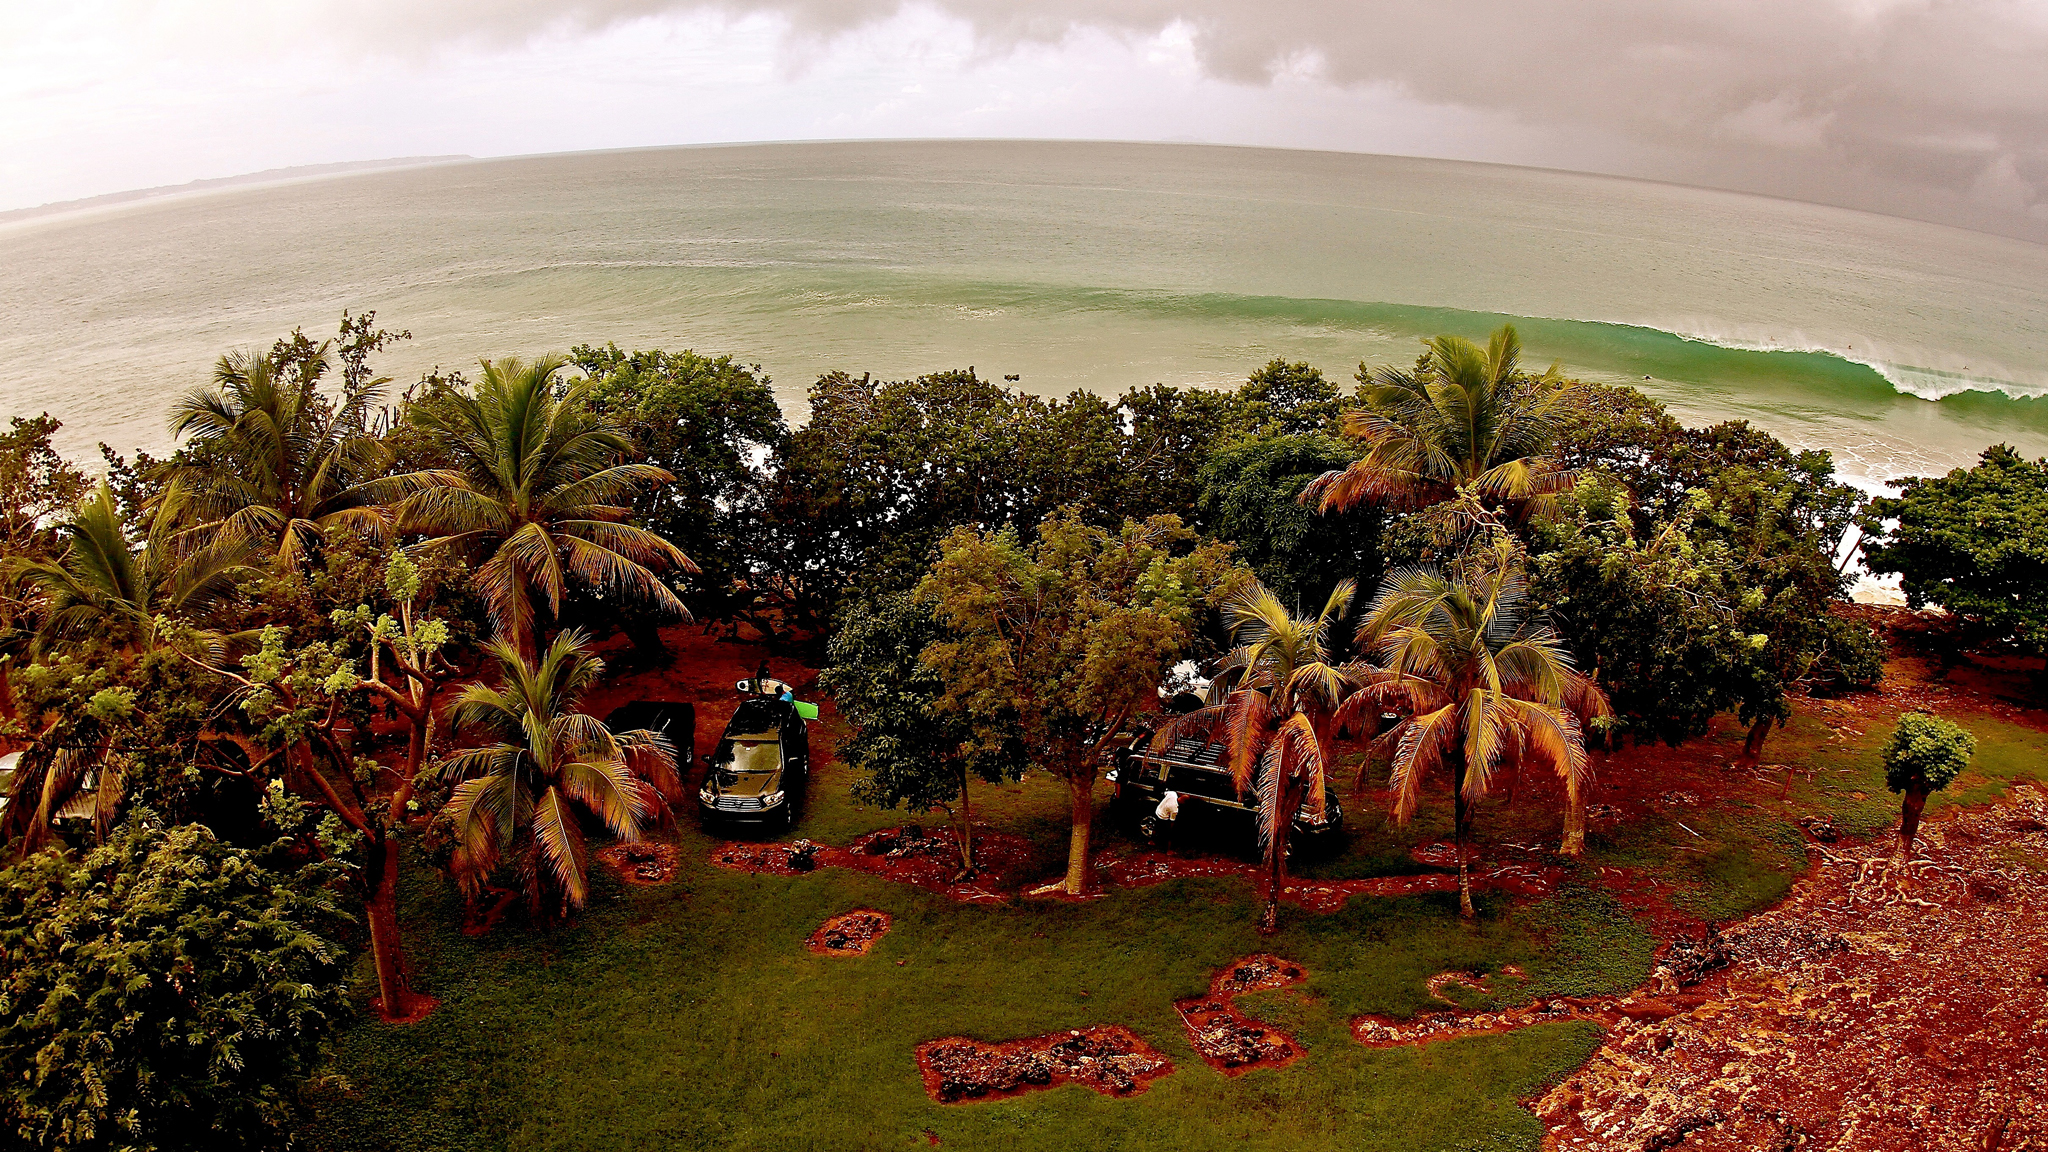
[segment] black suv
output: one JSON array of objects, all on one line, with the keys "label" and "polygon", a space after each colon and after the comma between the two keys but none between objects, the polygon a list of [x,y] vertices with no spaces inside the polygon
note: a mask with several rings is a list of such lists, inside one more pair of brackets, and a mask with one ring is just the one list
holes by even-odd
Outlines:
[{"label": "black suv", "polygon": [[[1155,811],[1166,791],[1178,793],[1181,821],[1193,815],[1214,815],[1233,828],[1233,835],[1249,836],[1252,850],[1257,846],[1257,777],[1242,795],[1230,773],[1227,745],[1194,738],[1179,739],[1162,752],[1151,750],[1152,732],[1141,730],[1115,756],[1115,766],[1108,775],[1115,786],[1113,809],[1149,841],[1164,831]],[[1342,809],[1334,794],[1327,794],[1323,818],[1315,821],[1305,812],[1297,814],[1290,843],[1297,851],[1326,853],[1341,850],[1344,843]]]},{"label": "black suv", "polygon": [[737,708],[713,752],[706,758],[707,774],[698,794],[700,814],[707,825],[746,824],[777,832],[795,827],[808,777],[808,728],[797,704],[776,681],[744,681],[742,691],[749,693]]},{"label": "black suv", "polygon": [[642,730],[651,731],[665,738],[672,747],[680,775],[685,774],[695,754],[696,717],[694,704],[685,702],[637,700],[615,709],[604,718],[607,729],[615,733]]}]

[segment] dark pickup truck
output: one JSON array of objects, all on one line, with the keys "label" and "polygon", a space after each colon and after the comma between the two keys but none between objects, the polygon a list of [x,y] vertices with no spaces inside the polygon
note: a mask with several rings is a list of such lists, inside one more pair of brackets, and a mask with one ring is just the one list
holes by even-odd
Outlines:
[{"label": "dark pickup truck", "polygon": [[[1116,788],[1112,808],[1149,841],[1165,830],[1154,812],[1167,790],[1177,793],[1183,822],[1193,815],[1216,815],[1237,835],[1245,836],[1251,849],[1257,846],[1257,777],[1242,794],[1230,774],[1227,745],[1194,738],[1178,739],[1162,752],[1151,749],[1152,733],[1140,730],[1117,754],[1109,778]],[[1316,820],[1303,813],[1296,816],[1291,844],[1296,851],[1316,853],[1340,850],[1344,842],[1341,807],[1333,793],[1328,795],[1322,820]]]}]

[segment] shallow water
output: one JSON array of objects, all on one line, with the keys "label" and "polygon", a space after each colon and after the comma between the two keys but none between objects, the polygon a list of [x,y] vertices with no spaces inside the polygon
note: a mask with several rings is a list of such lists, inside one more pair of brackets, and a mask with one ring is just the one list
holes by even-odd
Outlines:
[{"label": "shallow water", "polygon": [[764,366],[794,417],[810,380],[834,367],[894,376],[968,365],[1042,393],[1233,381],[1274,355],[1308,360],[1345,379],[1363,362],[1410,362],[1421,337],[1448,330],[1478,337],[1508,317],[1520,324],[1531,360],[1644,387],[1692,421],[1747,416],[1800,445],[1835,448],[1846,473],[1868,480],[1959,464],[1996,439],[2048,453],[2048,397],[2048,247],[1946,227],[1753,196],[1547,171],[1355,155],[1171,145],[925,142],[740,146],[576,154],[385,171],[199,196],[0,226],[0,410],[59,415],[66,450],[86,455],[95,441],[164,448],[163,409],[227,348],[261,344],[296,325],[327,333],[344,306],[416,334],[382,362],[402,382],[427,369],[596,341],[733,353]]}]

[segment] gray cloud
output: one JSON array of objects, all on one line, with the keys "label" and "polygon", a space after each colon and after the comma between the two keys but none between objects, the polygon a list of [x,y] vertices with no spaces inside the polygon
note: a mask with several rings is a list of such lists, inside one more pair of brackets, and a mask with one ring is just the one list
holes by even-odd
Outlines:
[{"label": "gray cloud", "polygon": [[[989,50],[1059,41],[1081,27],[1146,37],[1178,24],[1189,30],[1204,69],[1225,80],[1262,85],[1281,73],[1306,74],[1339,85],[1387,83],[1421,100],[1504,115],[1535,128],[1603,132],[1638,149],[1637,173],[1878,206],[1898,198],[2048,218],[2048,4],[2038,0],[1107,0],[927,0],[925,5],[969,22]],[[899,13],[904,0],[498,0],[419,5],[391,0],[386,13],[416,35],[504,41],[568,27],[595,28],[666,12],[690,10],[783,17],[797,37],[824,40]]]}]

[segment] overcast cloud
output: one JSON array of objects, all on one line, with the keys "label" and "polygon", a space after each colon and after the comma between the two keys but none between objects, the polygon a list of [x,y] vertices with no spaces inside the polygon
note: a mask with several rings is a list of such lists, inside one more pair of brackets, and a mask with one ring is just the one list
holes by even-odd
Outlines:
[{"label": "overcast cloud", "polygon": [[289,164],[424,153],[499,154],[749,139],[910,136],[1173,138],[1491,159],[1706,183],[1943,219],[2039,237],[2048,221],[2048,0],[1367,0],[611,0],[77,1],[14,6],[0,22],[0,208]]}]

